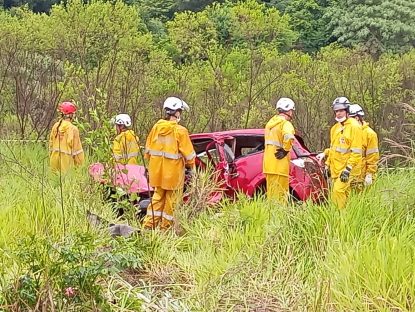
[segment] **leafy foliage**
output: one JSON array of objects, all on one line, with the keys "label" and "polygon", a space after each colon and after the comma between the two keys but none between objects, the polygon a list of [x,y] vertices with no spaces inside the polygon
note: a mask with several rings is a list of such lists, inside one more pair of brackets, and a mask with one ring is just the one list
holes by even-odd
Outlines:
[{"label": "leafy foliage", "polygon": [[330,19],[329,27],[333,30],[333,36],[337,37],[339,42],[349,46],[361,45],[370,53],[374,55],[379,56],[381,52],[403,52],[407,51],[415,46],[415,3],[410,0],[368,0],[362,1],[351,0],[347,1],[336,1],[334,5],[328,10],[327,15]]}]

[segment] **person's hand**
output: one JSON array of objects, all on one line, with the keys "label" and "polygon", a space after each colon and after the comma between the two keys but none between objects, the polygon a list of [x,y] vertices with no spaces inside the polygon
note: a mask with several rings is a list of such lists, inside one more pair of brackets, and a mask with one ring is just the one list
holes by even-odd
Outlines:
[{"label": "person's hand", "polygon": [[325,158],[325,153],[324,152],[322,153],[318,153],[320,154],[316,155],[317,160],[320,162],[322,162]]},{"label": "person's hand", "polygon": [[327,179],[331,177],[331,172],[329,167],[328,166],[324,166],[324,175]]},{"label": "person's hand", "polygon": [[279,160],[283,159],[283,158],[290,152],[285,150],[281,148],[277,150],[275,154],[275,157]]},{"label": "person's hand", "polygon": [[373,179],[372,174],[366,174],[364,182],[365,186],[368,186],[372,184],[373,183]]},{"label": "person's hand", "polygon": [[349,180],[351,169],[349,166],[346,166],[346,167],[343,171],[340,176],[340,181],[344,183],[345,183]]}]

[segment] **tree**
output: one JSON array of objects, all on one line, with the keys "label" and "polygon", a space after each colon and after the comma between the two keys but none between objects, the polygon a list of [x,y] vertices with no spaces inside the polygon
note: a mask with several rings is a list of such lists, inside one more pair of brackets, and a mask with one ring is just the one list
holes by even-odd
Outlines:
[{"label": "tree", "polygon": [[280,11],[289,15],[290,17],[290,22],[294,30],[298,32],[299,36],[297,44],[297,47],[307,52],[314,52],[327,44],[330,38],[330,33],[326,27],[327,22],[324,15],[329,5],[329,1],[323,0],[267,0],[269,1],[262,1],[269,6],[277,8]]},{"label": "tree", "polygon": [[328,10],[327,15],[330,20],[329,27],[332,31],[333,36],[341,43],[346,46],[352,46],[361,45],[368,52],[377,57],[383,52],[404,52],[415,46],[415,2],[412,0],[348,0],[346,1],[338,1]]},{"label": "tree", "polygon": [[176,0],[176,8],[178,12],[185,11],[194,11],[194,12],[203,10],[203,9],[209,5],[210,5],[215,2],[225,2],[222,0],[218,1],[212,0]]},{"label": "tree", "polygon": [[135,3],[140,9],[141,14],[144,20],[158,19],[165,22],[173,17],[174,13],[175,7],[177,0],[136,0],[132,1],[124,1],[130,3]]},{"label": "tree", "polygon": [[28,6],[32,11],[36,13],[40,13],[49,12],[52,6],[60,2],[60,0],[0,0],[0,5],[2,4],[3,5],[5,9],[10,9],[14,7],[19,7],[27,4]]}]

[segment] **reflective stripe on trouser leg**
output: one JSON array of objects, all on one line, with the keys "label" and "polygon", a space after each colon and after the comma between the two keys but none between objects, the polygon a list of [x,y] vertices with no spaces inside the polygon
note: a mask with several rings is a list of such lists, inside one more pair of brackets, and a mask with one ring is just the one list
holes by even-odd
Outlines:
[{"label": "reflective stripe on trouser leg", "polygon": [[337,207],[341,209],[345,207],[347,202],[347,198],[349,197],[350,193],[350,189],[351,179],[350,179],[346,182],[341,182],[340,178],[335,178],[334,180],[331,198],[334,203]]},{"label": "reflective stripe on trouser leg", "polygon": [[[143,223],[144,227],[150,229],[154,228],[158,226],[161,220],[161,213],[163,209],[165,200],[165,193],[166,191],[160,188],[156,188],[152,197],[151,202],[147,209],[147,213]],[[153,221],[153,213],[154,215],[154,224]]]},{"label": "reflective stripe on trouser leg", "polygon": [[166,190],[165,192],[165,196],[164,209],[162,215],[163,215],[160,228],[164,230],[168,229],[173,225],[174,221],[174,212],[177,206],[181,199],[182,194],[182,190]]},{"label": "reflective stripe on trouser leg", "polygon": [[272,174],[266,174],[267,190],[267,198],[270,200],[275,200],[285,205],[288,201],[289,183],[289,177],[280,175]]},{"label": "reflective stripe on trouser leg", "polygon": [[[171,227],[174,221],[174,212],[175,208],[180,200],[182,195],[182,190],[165,190],[161,188],[156,188],[154,194],[152,198],[152,206],[153,210],[151,209],[151,205],[148,207],[146,216],[144,220],[144,227],[149,228],[160,226],[161,229],[167,229]],[[153,222],[153,213],[154,215],[154,225]]]}]

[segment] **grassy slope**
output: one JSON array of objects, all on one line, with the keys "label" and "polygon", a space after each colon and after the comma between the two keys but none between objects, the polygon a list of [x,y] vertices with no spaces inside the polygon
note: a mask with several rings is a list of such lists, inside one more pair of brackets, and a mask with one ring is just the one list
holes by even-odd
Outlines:
[{"label": "grassy slope", "polygon": [[[191,220],[180,219],[185,235],[178,236],[171,233],[161,235],[149,233],[129,240],[130,246],[144,251],[144,267],[125,276],[126,282],[115,276],[106,285],[109,293],[115,290],[128,292],[128,296],[117,293],[118,299],[144,293],[149,294],[157,306],[168,306],[171,311],[254,311],[264,308],[270,311],[332,310],[383,311],[395,310],[411,311],[415,309],[415,248],[414,233],[415,181],[410,173],[384,175],[367,193],[352,198],[347,209],[340,211],[328,206],[277,207],[260,200],[252,201],[243,198],[235,204],[223,204],[222,213],[206,212]],[[51,176],[45,179],[45,187],[41,188],[42,164],[44,149],[32,147],[26,150],[16,149],[17,156],[32,173],[32,178],[16,165],[11,168],[1,167],[0,182],[0,249],[10,249],[20,240],[29,235],[46,236],[59,240],[63,235],[62,218],[57,179]],[[65,212],[68,232],[81,232],[90,231],[84,217],[87,208],[111,218],[110,208],[102,205],[95,190],[81,171],[64,181]],[[3,269],[14,263],[4,251],[0,256]],[[3,282],[7,281],[7,274],[3,274]],[[172,298],[166,300],[166,294],[171,294]],[[162,295],[165,301],[156,301]]]}]

